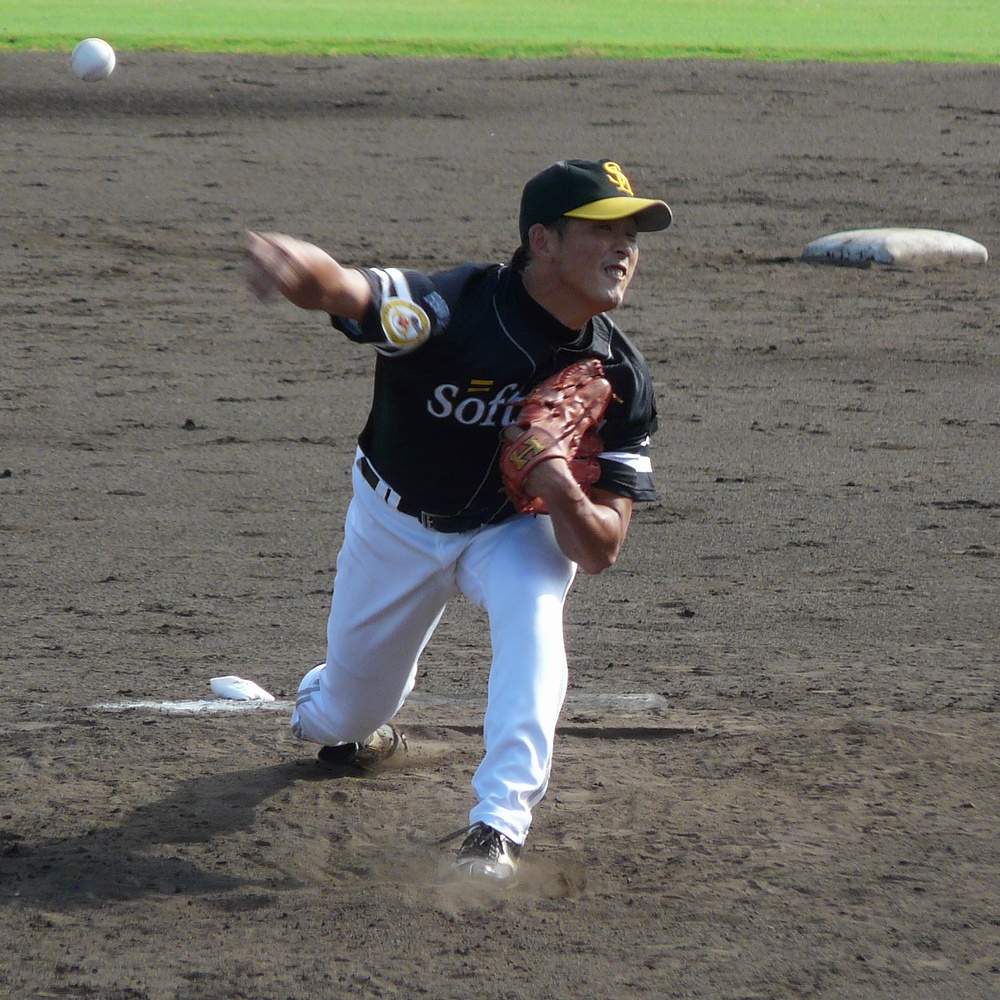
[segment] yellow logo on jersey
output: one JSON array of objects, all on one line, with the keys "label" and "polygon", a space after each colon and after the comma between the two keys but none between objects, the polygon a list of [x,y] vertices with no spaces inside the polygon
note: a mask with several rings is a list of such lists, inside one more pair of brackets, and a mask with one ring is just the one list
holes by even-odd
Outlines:
[{"label": "yellow logo on jersey", "polygon": [[633,196],[633,190],[628,179],[620,165],[612,161],[608,161],[603,164],[603,168],[609,179],[622,193],[629,196]]},{"label": "yellow logo on jersey", "polygon": [[389,342],[398,348],[414,348],[423,343],[430,334],[431,324],[428,315],[418,304],[405,299],[393,298],[387,300],[383,305],[380,312],[381,326]]},{"label": "yellow logo on jersey", "polygon": [[472,393],[483,393],[491,391],[495,381],[494,379],[477,379],[474,378],[470,380],[467,392]]}]

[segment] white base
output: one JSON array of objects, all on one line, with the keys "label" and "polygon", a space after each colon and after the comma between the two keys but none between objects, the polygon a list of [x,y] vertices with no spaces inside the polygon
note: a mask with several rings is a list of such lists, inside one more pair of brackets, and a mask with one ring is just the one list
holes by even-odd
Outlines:
[{"label": "white base", "polygon": [[232,675],[228,676],[212,678],[210,684],[213,691],[218,697],[240,701],[256,701],[273,702],[275,697],[254,682]]},{"label": "white base", "polygon": [[961,235],[937,230],[906,228],[880,228],[857,230],[837,233],[816,239],[805,247],[802,256],[805,261],[866,267],[873,263],[901,266],[924,266],[948,263],[985,264],[989,259],[985,246]]}]

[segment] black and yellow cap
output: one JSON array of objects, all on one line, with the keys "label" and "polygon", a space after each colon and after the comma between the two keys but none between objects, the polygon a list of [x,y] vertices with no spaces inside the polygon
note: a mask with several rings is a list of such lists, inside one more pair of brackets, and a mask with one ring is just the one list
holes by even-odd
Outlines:
[{"label": "black and yellow cap", "polygon": [[519,229],[522,242],[526,240],[530,228],[536,224],[550,225],[562,216],[592,220],[615,220],[634,216],[639,230],[645,232],[663,230],[671,224],[672,214],[668,205],[660,200],[635,197],[629,180],[618,163],[608,159],[594,160],[569,159],[558,161],[529,180],[523,189],[519,217]]}]

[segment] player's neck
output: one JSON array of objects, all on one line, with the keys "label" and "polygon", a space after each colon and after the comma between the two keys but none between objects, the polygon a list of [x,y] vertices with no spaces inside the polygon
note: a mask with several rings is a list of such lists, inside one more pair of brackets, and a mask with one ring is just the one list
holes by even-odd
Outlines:
[{"label": "player's neck", "polygon": [[600,310],[595,310],[577,296],[568,292],[562,283],[549,277],[540,268],[529,266],[520,274],[525,289],[532,299],[569,330],[580,331]]}]

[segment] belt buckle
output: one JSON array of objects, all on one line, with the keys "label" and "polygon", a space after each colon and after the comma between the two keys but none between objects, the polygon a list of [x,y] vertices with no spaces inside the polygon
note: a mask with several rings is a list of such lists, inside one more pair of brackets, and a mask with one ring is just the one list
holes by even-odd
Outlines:
[{"label": "belt buckle", "polygon": [[481,522],[473,517],[458,515],[437,515],[422,511],[417,516],[421,524],[426,528],[442,533],[464,533],[475,529],[481,526]]}]

